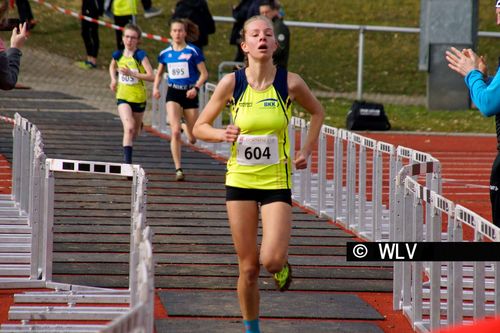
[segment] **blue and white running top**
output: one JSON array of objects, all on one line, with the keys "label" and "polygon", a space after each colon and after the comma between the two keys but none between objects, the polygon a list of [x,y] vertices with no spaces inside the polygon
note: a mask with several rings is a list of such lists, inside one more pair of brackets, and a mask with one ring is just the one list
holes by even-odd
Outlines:
[{"label": "blue and white running top", "polygon": [[171,44],[165,49],[161,51],[158,57],[158,62],[166,66],[168,77],[168,86],[177,89],[187,90],[194,86],[199,77],[199,72],[197,68],[198,64],[205,61],[205,57],[200,49],[194,45],[188,43],[184,50],[176,51]]},{"label": "blue and white running top", "polygon": [[483,115],[488,117],[494,115],[495,115],[497,140],[497,149],[500,153],[500,100],[499,96],[500,90],[500,67],[498,67],[495,77],[489,77],[485,78],[479,70],[472,70],[464,78],[466,84],[470,91],[470,97]]}]

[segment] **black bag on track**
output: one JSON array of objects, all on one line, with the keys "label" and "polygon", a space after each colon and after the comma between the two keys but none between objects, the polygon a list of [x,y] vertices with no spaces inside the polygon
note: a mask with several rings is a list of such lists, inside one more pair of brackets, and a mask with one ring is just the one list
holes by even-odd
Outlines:
[{"label": "black bag on track", "polygon": [[346,128],[349,130],[371,130],[382,131],[389,130],[391,126],[384,110],[384,106],[382,104],[374,103],[368,103],[364,101],[355,101],[352,105],[350,110],[347,115],[346,122]]}]

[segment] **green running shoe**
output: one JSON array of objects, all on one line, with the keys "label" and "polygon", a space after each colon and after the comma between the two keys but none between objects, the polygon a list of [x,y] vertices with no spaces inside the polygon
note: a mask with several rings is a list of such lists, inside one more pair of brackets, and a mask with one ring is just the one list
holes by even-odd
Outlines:
[{"label": "green running shoe", "polygon": [[176,181],[184,181],[185,177],[185,176],[182,169],[180,168],[178,169],[176,169],[176,175],[175,177]]},{"label": "green running shoe", "polygon": [[280,291],[281,292],[288,290],[290,285],[292,281],[292,270],[290,264],[287,262],[281,271],[274,274],[273,277],[276,285],[276,289]]},{"label": "green running shoe", "polygon": [[75,63],[76,66],[82,69],[88,70],[89,69],[95,69],[97,67],[96,64],[94,64],[88,61],[80,61]]}]

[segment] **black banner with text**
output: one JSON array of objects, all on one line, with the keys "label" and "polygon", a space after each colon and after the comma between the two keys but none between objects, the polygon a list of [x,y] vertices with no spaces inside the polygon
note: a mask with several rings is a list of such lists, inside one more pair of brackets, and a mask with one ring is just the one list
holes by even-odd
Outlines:
[{"label": "black banner with text", "polygon": [[347,242],[347,261],[500,261],[500,243],[494,242]]}]

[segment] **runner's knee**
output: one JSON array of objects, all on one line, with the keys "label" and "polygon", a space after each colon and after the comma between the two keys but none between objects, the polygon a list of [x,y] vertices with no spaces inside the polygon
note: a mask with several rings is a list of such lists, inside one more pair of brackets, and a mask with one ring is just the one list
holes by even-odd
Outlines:
[{"label": "runner's knee", "polygon": [[260,269],[258,264],[242,264],[240,263],[239,273],[241,278],[246,282],[249,283],[254,283],[258,280],[259,274]]},{"label": "runner's knee", "polygon": [[172,138],[176,138],[174,139],[180,140],[181,138],[181,131],[180,127],[173,127],[171,130],[171,132]]},{"label": "runner's knee", "polygon": [[127,135],[125,136],[133,137],[135,136],[136,132],[135,128],[132,126],[126,126],[125,125],[124,132]]},{"label": "runner's knee", "polygon": [[279,272],[282,269],[286,262],[286,257],[275,253],[270,253],[272,254],[261,254],[261,262],[264,267],[268,272],[273,273]]}]

